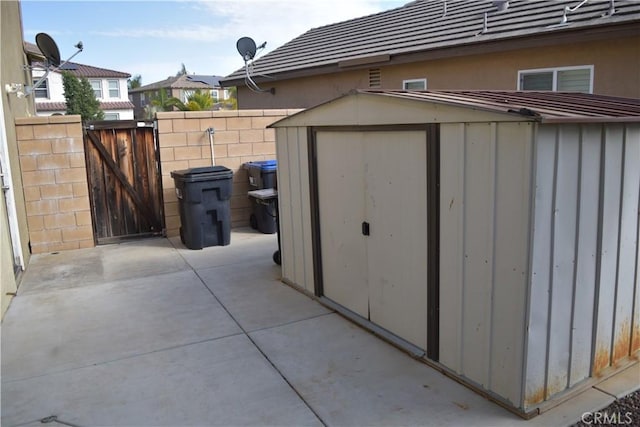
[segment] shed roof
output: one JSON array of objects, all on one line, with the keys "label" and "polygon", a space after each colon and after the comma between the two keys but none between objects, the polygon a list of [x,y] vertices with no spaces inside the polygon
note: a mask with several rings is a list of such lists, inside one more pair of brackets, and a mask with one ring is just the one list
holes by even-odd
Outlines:
[{"label": "shed roof", "polygon": [[625,98],[579,93],[541,91],[412,91],[390,90],[363,90],[359,92],[389,96],[479,108],[496,112],[515,113],[535,118],[542,122],[640,122],[640,99]]},{"label": "shed roof", "polygon": [[[543,123],[567,123],[640,122],[640,99],[623,98],[581,93],[534,91],[459,91],[453,90],[431,91],[377,90],[356,90],[341,98],[357,95],[371,96],[416,102],[431,103],[509,116],[510,120],[518,116],[527,121],[537,121]],[[272,124],[273,127],[286,126],[286,122],[293,117],[311,112],[317,106],[293,115]],[[459,121],[465,121],[470,118],[460,116]],[[332,104],[335,100],[321,105]]]},{"label": "shed roof", "polygon": [[[260,75],[268,75],[273,78],[297,75],[303,72],[311,74],[340,71],[345,68],[375,64],[382,65],[400,56],[463,46],[480,46],[487,43],[543,36],[554,38],[550,41],[556,44],[560,35],[581,31],[593,32],[597,29],[628,26],[634,27],[637,35],[637,24],[640,20],[640,2],[597,0],[591,0],[577,8],[577,0],[546,0],[542,1],[510,0],[506,11],[498,11],[496,1],[488,0],[473,1],[465,0],[415,0],[401,7],[375,14],[312,29],[254,61],[253,70],[258,80]],[[244,70],[240,69],[221,80],[224,85],[244,79]],[[566,13],[566,23],[562,24],[566,6],[574,10]],[[616,12],[611,14],[612,3]]]}]

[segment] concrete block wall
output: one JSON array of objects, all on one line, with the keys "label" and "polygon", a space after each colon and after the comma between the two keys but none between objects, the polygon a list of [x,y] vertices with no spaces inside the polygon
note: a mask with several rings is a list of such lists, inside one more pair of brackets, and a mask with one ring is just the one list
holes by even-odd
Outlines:
[{"label": "concrete block wall", "polygon": [[249,189],[247,172],[242,166],[247,162],[260,160],[275,159],[275,130],[265,128],[270,124],[300,110],[245,110],[223,111],[181,112],[157,112],[158,134],[161,164],[166,230],[169,237],[179,235],[180,220],[174,182],[170,175],[172,171],[204,166],[211,166],[211,151],[207,128],[214,127],[214,150],[215,164],[227,167],[233,171],[233,193],[230,202],[232,227],[248,226],[251,207],[247,195]]},{"label": "concrete block wall", "polygon": [[15,122],[21,170],[22,174],[31,252],[35,254],[63,250],[93,247],[94,243],[86,170],[82,128],[80,116],[53,116],[49,117],[39,117],[17,118]]}]

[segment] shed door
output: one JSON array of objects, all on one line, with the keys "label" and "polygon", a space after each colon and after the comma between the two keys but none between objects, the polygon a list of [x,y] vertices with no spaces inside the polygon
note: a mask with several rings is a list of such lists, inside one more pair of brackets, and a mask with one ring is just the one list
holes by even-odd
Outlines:
[{"label": "shed door", "polygon": [[319,214],[324,296],[422,349],[426,349],[427,339],[427,208],[426,131],[372,131],[368,132],[318,132],[316,138]]}]

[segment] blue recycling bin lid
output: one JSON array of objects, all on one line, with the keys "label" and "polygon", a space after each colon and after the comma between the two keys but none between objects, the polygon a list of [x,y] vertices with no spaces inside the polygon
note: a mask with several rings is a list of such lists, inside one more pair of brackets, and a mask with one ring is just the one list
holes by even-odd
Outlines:
[{"label": "blue recycling bin lid", "polygon": [[277,170],[277,160],[265,160],[263,161],[259,161],[249,162],[245,164],[246,167],[250,169],[259,169],[264,172],[275,171]]}]

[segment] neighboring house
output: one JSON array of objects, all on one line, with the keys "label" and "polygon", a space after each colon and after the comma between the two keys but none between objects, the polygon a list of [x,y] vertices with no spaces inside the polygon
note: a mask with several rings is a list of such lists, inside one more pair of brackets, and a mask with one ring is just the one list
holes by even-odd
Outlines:
[{"label": "neighboring house", "polygon": [[238,108],[306,108],[335,98],[354,89],[376,88],[417,90],[428,89],[575,91],[615,96],[640,98],[640,3],[617,0],[474,1],[462,0],[416,0],[396,9],[313,29],[254,61],[252,77],[263,90],[275,89],[275,93],[251,91],[244,83],[244,69],[239,70],[222,79],[222,86],[237,86]]},{"label": "neighboring house", "polygon": [[228,90],[220,86],[220,76],[196,75],[182,75],[167,78],[167,79],[129,90],[129,98],[135,108],[135,118],[140,119],[151,118],[153,111],[152,100],[160,96],[161,89],[164,89],[168,98],[174,97],[185,103],[197,90],[209,92],[217,105],[214,109],[219,109],[220,103],[229,99],[230,95]]},{"label": "neighboring house", "polygon": [[28,264],[30,259],[29,242],[29,234],[26,211],[26,204],[18,152],[15,119],[35,115],[33,97],[19,97],[17,91],[7,90],[5,85],[25,86],[31,83],[31,74],[28,67],[32,61],[41,61],[45,58],[40,53],[27,52],[23,46],[22,20],[19,1],[0,1],[0,50],[1,54],[0,69],[0,147],[0,181],[2,188],[0,197],[0,315],[4,315],[11,299],[16,292],[22,273]]},{"label": "neighboring house", "polygon": [[[64,94],[62,71],[67,71],[79,78],[87,78],[93,88],[96,97],[100,102],[100,107],[104,112],[106,120],[133,120],[133,106],[129,100],[127,80],[132,76],[128,73],[90,66],[73,62],[64,63],[60,70],[50,72],[45,81],[34,90],[36,110],[38,116],[48,116],[56,114],[66,114],[66,102]],[[41,63],[35,63],[32,71],[34,84],[46,73]],[[31,43],[25,42],[25,50],[39,52],[38,47]]]}]

